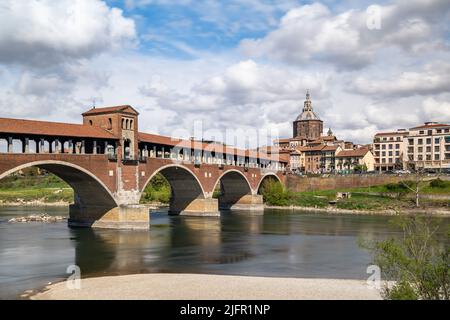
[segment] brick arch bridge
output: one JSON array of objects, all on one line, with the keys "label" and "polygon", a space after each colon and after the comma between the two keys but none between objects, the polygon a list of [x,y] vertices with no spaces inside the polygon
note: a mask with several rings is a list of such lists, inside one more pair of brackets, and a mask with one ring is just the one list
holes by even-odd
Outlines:
[{"label": "brick arch bridge", "polygon": [[[83,115],[83,125],[0,118],[0,179],[28,167],[35,166],[46,170],[60,177],[74,189],[75,199],[70,208],[69,225],[111,228],[128,228],[137,229],[150,227],[148,208],[139,204],[143,191],[155,174],[160,173],[167,179],[171,187],[170,213],[186,215],[219,215],[219,209],[263,210],[262,198],[257,192],[263,180],[271,177],[284,183],[286,161],[250,150],[242,150],[215,143],[179,139],[138,132],[138,113],[130,106],[91,109]],[[221,193],[217,198],[212,197],[219,184]]]}]

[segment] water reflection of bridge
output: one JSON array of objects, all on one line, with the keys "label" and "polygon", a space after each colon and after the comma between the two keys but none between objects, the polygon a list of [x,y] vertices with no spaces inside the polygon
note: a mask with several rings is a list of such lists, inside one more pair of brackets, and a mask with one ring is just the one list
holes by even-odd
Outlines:
[{"label": "water reflection of bridge", "polygon": [[85,275],[117,274],[163,272],[203,273],[223,272],[222,265],[228,264],[227,270],[231,273],[247,272],[246,267],[258,265],[255,271],[264,274],[264,263],[268,268],[276,269],[276,260],[265,261],[264,255],[271,255],[272,259],[279,259],[284,265],[291,264],[290,270],[294,275],[297,269],[320,273],[332,254],[337,264],[346,265],[345,259],[358,259],[350,255],[354,253],[349,247],[357,247],[355,233],[364,236],[379,236],[376,230],[386,233],[386,224],[378,219],[369,217],[358,220],[353,217],[340,217],[297,215],[284,214],[253,215],[249,214],[224,214],[220,219],[203,217],[157,217],[153,219],[152,231],[103,230],[95,229],[78,229],[70,230],[73,236],[76,254],[75,261]]}]

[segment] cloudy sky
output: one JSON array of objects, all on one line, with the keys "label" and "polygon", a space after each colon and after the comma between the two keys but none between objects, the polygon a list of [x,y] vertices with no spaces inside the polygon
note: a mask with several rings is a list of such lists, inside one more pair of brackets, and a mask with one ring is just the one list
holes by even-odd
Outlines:
[{"label": "cloudy sky", "polygon": [[81,122],[80,113],[90,108],[95,98],[97,106],[130,104],[141,112],[140,130],[168,135],[191,129],[195,120],[203,120],[203,129],[217,130],[254,128],[279,131],[281,136],[290,137],[293,121],[302,108],[306,89],[310,89],[314,107],[321,118],[341,138],[367,143],[376,131],[411,127],[426,121],[450,122],[450,0],[379,1],[372,7],[373,1],[346,1],[324,0],[320,2],[293,0],[57,0],[0,0],[0,117],[10,117],[76,122]]}]

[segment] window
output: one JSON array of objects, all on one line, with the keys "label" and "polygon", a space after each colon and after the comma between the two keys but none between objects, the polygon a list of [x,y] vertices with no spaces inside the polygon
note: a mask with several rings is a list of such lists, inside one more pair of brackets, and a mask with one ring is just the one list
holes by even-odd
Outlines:
[{"label": "window", "polygon": [[91,120],[89,120],[89,124],[92,126],[93,125],[93,121]]},{"label": "window", "polygon": [[384,150],[382,153],[383,158],[384,157],[386,156],[386,152]]},{"label": "window", "polygon": [[440,142],[440,138],[435,138],[435,144],[439,144]]},{"label": "window", "polygon": [[395,155],[398,157],[400,155],[399,151],[395,151]]},{"label": "window", "polygon": [[108,129],[112,129],[112,118],[110,118],[108,119],[109,123]]},{"label": "window", "polygon": [[431,138],[427,138],[426,140],[426,144],[431,144]]},{"label": "window", "polygon": [[384,150],[386,149],[386,145],[384,143],[382,146],[383,151]]},{"label": "window", "polygon": [[423,160],[423,156],[422,155],[418,155],[418,160],[421,161]]},{"label": "window", "polygon": [[432,130],[428,130],[428,135],[432,135]]},{"label": "window", "polygon": [[437,133],[442,133],[442,129],[437,129]]},{"label": "window", "polygon": [[434,160],[438,161],[439,159],[440,161],[440,155],[439,154],[435,154],[434,156]]},{"label": "window", "polygon": [[393,149],[393,145],[391,144],[389,144],[389,149],[392,150]]},{"label": "window", "polygon": [[420,132],[419,130],[419,134],[424,134],[424,131],[422,129]]},{"label": "window", "polygon": [[431,152],[431,147],[429,146],[426,147],[426,151],[427,153]]},{"label": "window", "polygon": [[398,149],[400,148],[400,144],[396,144],[395,148],[396,146],[396,149]]},{"label": "window", "polygon": [[389,156],[392,157],[393,153],[392,151],[389,151]]},{"label": "window", "polygon": [[435,152],[439,152],[440,151],[440,147],[439,146],[435,146],[434,150]]},{"label": "window", "polygon": [[418,144],[421,145],[423,144],[423,139],[418,139]]},{"label": "window", "polygon": [[423,147],[418,147],[418,152],[421,152],[419,153],[423,152]]},{"label": "window", "polygon": [[397,136],[396,141],[401,141],[401,139],[402,138],[398,137]]},{"label": "window", "polygon": [[414,145],[414,139],[408,139],[409,146],[410,145]]}]

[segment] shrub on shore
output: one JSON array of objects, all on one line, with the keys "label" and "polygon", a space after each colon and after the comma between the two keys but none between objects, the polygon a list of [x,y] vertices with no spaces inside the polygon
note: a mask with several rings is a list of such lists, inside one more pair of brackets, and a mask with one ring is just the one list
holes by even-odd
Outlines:
[{"label": "shrub on shore", "polygon": [[261,193],[265,202],[270,205],[281,206],[286,206],[290,204],[291,195],[289,191],[285,189],[283,185],[278,181],[272,179],[268,179],[263,182],[261,189]]},{"label": "shrub on shore", "polygon": [[[375,264],[380,267],[385,280],[394,281],[393,285],[385,284],[382,292],[384,299],[403,300],[414,300],[418,299],[433,300],[450,300],[450,247],[448,242],[442,243],[437,242],[437,231],[443,226],[428,217],[412,216],[398,218],[393,222],[402,229],[402,237],[360,244],[372,252]],[[445,231],[450,237],[450,230]]]}]

